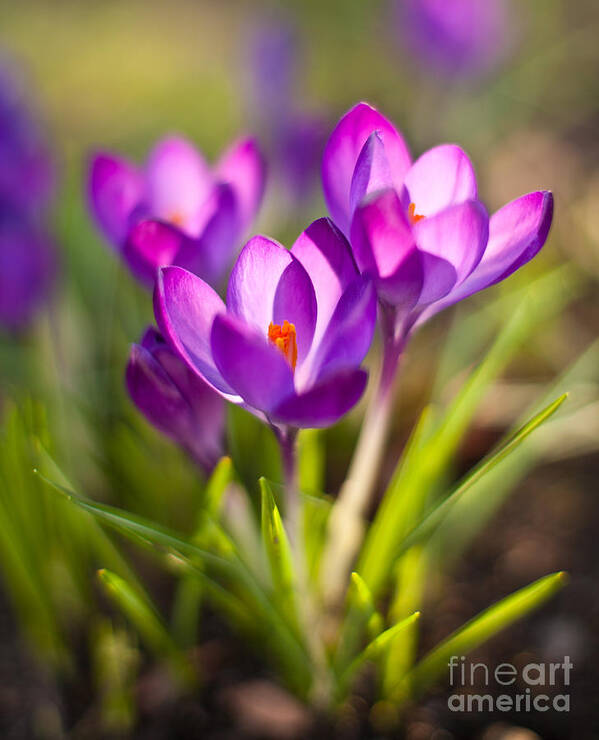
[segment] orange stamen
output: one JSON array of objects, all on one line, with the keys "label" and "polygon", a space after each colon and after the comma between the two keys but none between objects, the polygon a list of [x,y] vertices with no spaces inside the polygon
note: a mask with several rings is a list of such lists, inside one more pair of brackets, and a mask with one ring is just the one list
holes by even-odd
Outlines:
[{"label": "orange stamen", "polygon": [[169,215],[168,221],[174,225],[180,227],[184,224],[184,217],[182,213],[178,211],[176,211]]},{"label": "orange stamen", "polygon": [[411,223],[414,224],[421,220],[425,218],[423,215],[419,215],[415,213],[415,203],[410,203],[408,207],[408,216]]},{"label": "orange stamen", "polygon": [[295,370],[297,359],[297,351],[296,330],[294,325],[285,319],[282,326],[271,322],[268,329],[268,338],[270,342],[276,346],[286,359],[293,370]]}]

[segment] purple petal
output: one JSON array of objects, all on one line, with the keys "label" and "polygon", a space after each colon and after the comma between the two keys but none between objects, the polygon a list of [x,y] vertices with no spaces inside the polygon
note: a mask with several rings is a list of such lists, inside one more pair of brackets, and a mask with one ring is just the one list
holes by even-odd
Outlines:
[{"label": "purple petal", "polygon": [[551,226],[553,214],[553,194],[549,191],[538,191],[523,196],[506,205],[491,217],[489,231],[489,241],[482,260],[473,277],[480,283],[493,284],[506,278],[533,258],[540,250],[545,243]]},{"label": "purple petal", "polygon": [[550,229],[553,213],[553,197],[550,191],[537,191],[521,197],[509,203],[492,216],[489,223],[489,238],[487,247],[480,262],[470,275],[445,298],[425,311],[417,323],[421,324],[443,309],[459,301],[504,279],[532,259],[544,245]]},{"label": "purple petal", "polygon": [[179,229],[169,224],[154,220],[143,220],[138,223],[130,230],[123,249],[123,256],[132,272],[138,279],[149,287],[154,285],[158,268],[176,263],[178,254],[183,247],[192,241]]},{"label": "purple petal", "polygon": [[240,320],[229,315],[218,315],[214,321],[211,334],[211,344],[215,363],[224,378],[241,398],[250,406],[268,413],[284,399],[294,393],[293,373],[289,364],[280,351],[267,341],[268,339]]},{"label": "purple petal", "polygon": [[362,395],[366,386],[368,375],[364,370],[358,369],[334,374],[327,378],[304,393],[294,395],[281,403],[272,413],[273,420],[298,427],[311,428],[327,427],[335,423],[357,403]]},{"label": "purple petal", "polygon": [[461,148],[452,144],[444,144],[429,150],[419,157],[406,174],[404,188],[397,192],[402,192],[402,200],[406,208],[411,203],[415,203],[415,213],[424,216],[430,216],[452,205],[477,199],[477,189],[475,173],[471,161]]},{"label": "purple petal", "polygon": [[257,330],[262,336],[267,337],[270,323],[282,324],[286,320],[295,325],[296,331],[299,362],[305,357],[310,348],[316,324],[317,306],[313,285],[305,269],[295,257],[281,245],[263,236],[256,236],[251,239],[243,249],[233,269],[228,287],[227,302],[229,312]]},{"label": "purple petal", "polygon": [[211,214],[207,219],[199,239],[187,239],[181,246],[181,250],[177,256],[176,264],[188,269],[201,277],[211,284],[219,284],[230,266],[235,252],[239,244],[240,228],[237,201],[230,185],[220,184],[214,188],[206,204],[205,211],[210,210]]},{"label": "purple petal", "polygon": [[202,212],[202,207],[210,195],[213,185],[213,178],[205,161],[191,143],[180,137],[169,137],[159,142],[151,152],[147,167],[148,195],[152,215],[160,219],[176,224],[191,236],[198,236],[206,220]]},{"label": "purple petal", "polygon": [[88,186],[89,205],[95,219],[108,241],[119,247],[124,242],[131,224],[131,215],[142,203],[145,197],[145,185],[143,177],[136,167],[125,160],[108,154],[97,154],[91,161]]},{"label": "purple petal", "polygon": [[344,233],[349,234],[351,220],[350,199],[350,187],[359,155],[369,136],[376,131],[382,140],[389,166],[394,187],[399,191],[411,163],[410,155],[404,140],[392,124],[381,114],[366,103],[360,103],[343,116],[332,133],[325,148],[322,165],[322,176],[325,200],[334,221]]},{"label": "purple petal", "polygon": [[351,240],[355,258],[361,271],[372,276],[377,292],[382,299],[402,309],[406,310],[415,304],[420,294],[423,282],[422,261],[414,240],[412,230],[395,190],[387,190],[367,198],[356,211],[352,225]]},{"label": "purple petal", "polygon": [[418,247],[424,254],[424,285],[419,301],[421,305],[432,302],[446,295],[456,285],[462,282],[480,262],[487,244],[489,229],[489,220],[485,208],[477,201],[470,201],[463,204],[452,206],[437,214],[421,220],[413,225],[413,231]]},{"label": "purple petal", "polygon": [[393,186],[390,167],[382,140],[378,132],[373,132],[368,138],[362,149],[358,158],[351,183],[350,194],[350,210],[352,214],[365,196],[380,190],[389,189]]},{"label": "purple petal", "polygon": [[152,350],[142,344],[148,341],[148,331],[144,336],[141,346],[133,344],[126,373],[127,386],[131,397],[138,408],[152,424],[183,447],[199,462],[206,467],[211,467],[222,453],[222,442],[225,418],[224,402],[221,397],[188,368],[170,349],[157,331],[153,330],[154,336],[150,341]]},{"label": "purple petal", "polygon": [[351,252],[351,248],[343,235],[329,219],[322,218],[313,222],[297,239],[291,250],[292,254],[300,261],[310,276],[316,296],[317,308],[317,318],[313,344],[318,344],[323,333],[328,324],[342,294],[358,274]]},{"label": "purple petal", "polygon": [[255,138],[245,138],[234,143],[222,157],[216,167],[216,177],[231,186],[236,197],[240,216],[240,225],[242,233],[248,229],[254,220],[260,207],[263,197],[266,179],[266,165]]},{"label": "purple petal", "polygon": [[342,370],[354,369],[358,367],[366,355],[372,342],[377,318],[377,297],[372,281],[368,277],[360,276],[347,288],[338,303],[319,345],[315,345],[312,353],[305,366],[298,369],[296,384],[299,388],[304,388],[315,383],[320,378]]},{"label": "purple petal", "polygon": [[275,297],[281,276],[293,260],[292,254],[279,243],[264,236],[258,235],[249,240],[241,252],[233,268],[229,281],[227,293],[227,306],[230,313],[237,316],[247,323],[254,326],[266,337],[269,325],[273,320],[273,310]]},{"label": "purple petal", "polygon": [[191,435],[192,430],[190,406],[170,377],[160,364],[145,347],[133,344],[126,371],[126,381],[129,394],[138,408],[154,426],[179,442]]},{"label": "purple petal", "polygon": [[220,297],[207,283],[191,273],[179,267],[164,267],[159,270],[154,292],[154,310],[159,329],[176,353],[197,373],[207,382],[226,397],[235,396],[234,392],[221,375],[213,359],[210,338],[213,322],[217,314],[225,312],[225,307]]},{"label": "purple petal", "polygon": [[298,355],[296,360],[300,365],[311,349],[317,318],[317,303],[313,285],[307,272],[300,262],[294,258],[284,271],[278,284],[273,303],[273,323],[280,325],[287,321],[295,326]]}]

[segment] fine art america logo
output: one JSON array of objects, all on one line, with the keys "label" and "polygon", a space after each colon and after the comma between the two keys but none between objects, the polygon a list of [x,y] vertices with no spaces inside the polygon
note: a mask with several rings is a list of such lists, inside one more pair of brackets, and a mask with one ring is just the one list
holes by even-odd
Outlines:
[{"label": "fine art america logo", "polygon": [[[557,712],[570,712],[570,696],[568,692],[571,671],[574,666],[567,655],[561,663],[531,663],[518,667],[510,663],[502,663],[493,668],[483,663],[467,663],[465,656],[451,656],[448,664],[450,685],[461,693],[451,693],[448,699],[448,707],[453,712],[546,712],[550,710]],[[485,689],[506,687],[505,693],[477,693],[481,687]]]}]

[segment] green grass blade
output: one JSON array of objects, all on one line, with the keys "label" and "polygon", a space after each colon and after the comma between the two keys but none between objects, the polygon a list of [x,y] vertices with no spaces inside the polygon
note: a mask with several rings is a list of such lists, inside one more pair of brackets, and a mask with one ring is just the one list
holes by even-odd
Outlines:
[{"label": "green grass blade", "polygon": [[214,469],[206,485],[204,496],[204,504],[203,511],[212,517],[217,518],[220,512],[225,492],[233,476],[233,466],[231,458],[224,456],[218,463]]},{"label": "green grass blade", "polygon": [[420,542],[431,534],[444,519],[449,511],[465,493],[475,486],[478,482],[511,454],[525,441],[528,436],[552,416],[561,406],[568,397],[566,392],[537,414],[522,427],[498,450],[487,458],[474,468],[450,495],[432,509],[418,525],[409,533],[401,544],[400,555],[415,544]]},{"label": "green grass blade", "polygon": [[44,481],[73,504],[91,513],[104,523],[140,543],[170,553],[174,553],[184,562],[189,560],[193,568],[197,567],[198,563],[237,585],[242,591],[254,611],[257,620],[274,658],[278,661],[287,683],[303,696],[307,694],[312,678],[310,661],[304,648],[286,622],[282,618],[249,570],[236,558],[228,560],[185,540],[170,530],[145,519],[113,507],[97,503],[79,496],[68,489],[46,478],[38,472]]},{"label": "green grass blade", "polygon": [[[417,664],[406,680],[416,693],[421,691],[431,685],[444,672],[451,657],[465,655],[542,604],[565,585],[567,576],[563,571],[544,577],[521,589],[491,606],[469,621],[436,647]],[[400,696],[404,695],[405,686],[397,686],[396,695]]]},{"label": "green grass blade", "polygon": [[334,668],[341,673],[354,659],[357,646],[359,646],[364,634],[371,640],[382,632],[384,625],[383,617],[377,609],[371,592],[368,586],[357,572],[352,572],[347,600],[348,604],[347,612],[342,626],[334,661]]},{"label": "green grass blade", "polygon": [[192,681],[193,673],[191,667],[175,644],[157,610],[147,595],[141,595],[128,584],[126,580],[106,569],[101,569],[98,573],[98,578],[106,594],[122,611],[138,633],[142,641],[159,659],[167,661],[177,679],[186,685]]},{"label": "green grass blade", "polygon": [[158,546],[167,552],[173,551],[183,556],[199,558],[223,574],[230,575],[236,571],[234,564],[215,554],[186,541],[170,530],[142,517],[128,513],[118,508],[92,501],[77,494],[65,487],[47,478],[38,471],[34,471],[39,475],[42,480],[76,506],[88,512],[109,526],[133,538],[139,543],[152,547]]},{"label": "green grass blade", "polygon": [[[202,596],[202,582],[194,573],[184,572],[177,586],[171,614],[171,627],[173,635],[179,645],[189,647],[196,643],[198,634]],[[228,457],[223,457],[216,466],[205,488],[203,498],[203,506],[199,516],[197,525],[191,539],[196,544],[201,545],[206,528],[206,516],[217,519],[220,513],[224,495],[227,487],[232,479],[233,471],[232,460]]]},{"label": "green grass blade", "polygon": [[263,545],[270,567],[275,599],[280,605],[288,616],[297,624],[296,597],[296,580],[291,549],[287,535],[269,483],[265,478],[261,478],[259,482],[261,493],[261,529]]},{"label": "green grass blade", "polygon": [[338,685],[341,697],[348,689],[352,680],[365,663],[372,661],[380,663],[385,661],[386,652],[402,631],[415,624],[420,617],[420,612],[415,612],[381,633],[371,641],[353,661],[340,677]]}]

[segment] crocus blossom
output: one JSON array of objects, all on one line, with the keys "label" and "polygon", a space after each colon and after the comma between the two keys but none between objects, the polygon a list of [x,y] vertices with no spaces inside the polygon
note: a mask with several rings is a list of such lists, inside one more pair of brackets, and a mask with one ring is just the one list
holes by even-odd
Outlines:
[{"label": "crocus blossom", "polygon": [[324,154],[322,172],[325,196],[331,215],[349,237],[359,270],[373,277],[379,297],[384,304],[394,307],[405,331],[447,306],[503,279],[534,257],[546,240],[552,219],[553,201],[550,191],[539,191],[525,195],[506,205],[490,218],[478,197],[474,168],[467,155],[456,145],[444,144],[427,151],[413,163],[402,136],[385,117],[365,103],[359,103],[343,117],[331,135]]},{"label": "crocus blossom", "polygon": [[163,335],[188,366],[227,400],[245,407],[278,429],[294,427],[322,427],[334,423],[360,399],[366,385],[367,373],[359,367],[370,346],[376,320],[376,295],[369,277],[359,276],[346,240],[328,219],[319,219],[300,235],[290,252],[278,243],[264,236],[253,237],[242,250],[229,279],[226,305],[208,284],[190,272],[175,266],[161,268],[156,285],[154,303],[156,319]]},{"label": "crocus blossom", "polygon": [[197,462],[209,471],[222,454],[225,420],[225,405],[223,399],[192,371],[185,364],[170,348],[156,328],[148,327],[139,343],[132,346],[126,373],[126,382],[129,393],[136,406],[155,427],[175,441]]},{"label": "crocus blossom", "polygon": [[481,76],[498,64],[506,53],[511,30],[506,0],[395,0],[396,22],[398,34],[402,44],[415,59],[433,72],[448,77],[471,78]]},{"label": "crocus blossom", "polygon": [[262,200],[265,180],[265,164],[256,142],[250,138],[239,139],[211,168],[191,143],[182,137],[172,136],[157,142],[143,169],[122,158],[108,153],[97,154],[92,160],[89,175],[89,194],[90,208],[105,237],[119,252],[135,276],[150,288],[154,283],[157,267],[174,263],[191,270],[211,282],[220,281],[234,256],[234,252],[256,216]]}]

